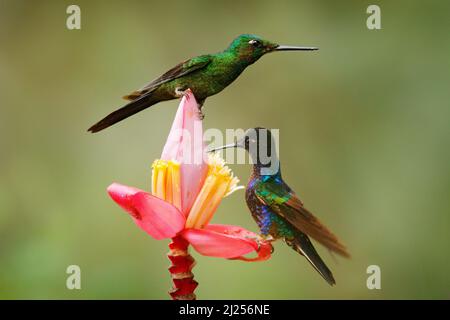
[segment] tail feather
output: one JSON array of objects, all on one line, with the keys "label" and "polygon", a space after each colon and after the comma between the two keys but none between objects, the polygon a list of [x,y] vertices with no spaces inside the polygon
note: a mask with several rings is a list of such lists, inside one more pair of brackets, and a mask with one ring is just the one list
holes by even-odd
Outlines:
[{"label": "tail feather", "polygon": [[335,280],[332,273],[321,258],[317,252],[306,234],[297,231],[295,238],[289,239],[285,239],[286,243],[299,253],[304,256],[322,277],[331,285],[335,285]]},{"label": "tail feather", "polygon": [[151,95],[147,95],[131,101],[123,107],[111,113],[101,120],[87,130],[93,133],[98,132],[104,129],[109,127],[114,124],[131,116],[149,107],[158,102],[153,99]]}]

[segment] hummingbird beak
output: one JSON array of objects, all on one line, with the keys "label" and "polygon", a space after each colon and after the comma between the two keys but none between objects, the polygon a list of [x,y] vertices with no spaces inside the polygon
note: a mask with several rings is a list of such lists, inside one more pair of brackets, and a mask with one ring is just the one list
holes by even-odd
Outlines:
[{"label": "hummingbird beak", "polygon": [[235,148],[239,147],[239,146],[237,142],[235,143],[222,146],[209,150],[208,149],[208,153],[215,152],[225,149],[230,148]]},{"label": "hummingbird beak", "polygon": [[239,140],[235,140],[235,142],[231,144],[224,145],[210,150],[208,150],[208,153],[212,152],[216,152],[222,150],[230,148],[245,148],[245,139],[243,138]]},{"label": "hummingbird beak", "polygon": [[296,46],[278,45],[272,50],[275,51],[312,51],[317,50],[320,48],[314,47],[308,47]]}]

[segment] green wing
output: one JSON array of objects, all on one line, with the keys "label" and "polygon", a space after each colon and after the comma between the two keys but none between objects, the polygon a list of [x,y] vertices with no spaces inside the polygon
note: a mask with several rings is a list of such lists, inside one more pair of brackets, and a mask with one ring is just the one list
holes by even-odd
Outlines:
[{"label": "green wing", "polygon": [[255,187],[255,194],[261,202],[272,209],[272,211],[282,217],[298,230],[308,235],[329,249],[343,256],[349,257],[350,256],[343,244],[341,244],[338,238],[310,212],[303,206],[303,202],[297,197],[287,184],[278,182],[279,181],[260,183]]},{"label": "green wing", "polygon": [[127,100],[134,100],[141,97],[146,94],[151,92],[161,85],[165,83],[188,74],[192,72],[200,69],[206,67],[210,63],[212,59],[211,55],[204,55],[192,58],[180,63],[165,73],[142,88],[133,92],[128,95],[122,97]]}]

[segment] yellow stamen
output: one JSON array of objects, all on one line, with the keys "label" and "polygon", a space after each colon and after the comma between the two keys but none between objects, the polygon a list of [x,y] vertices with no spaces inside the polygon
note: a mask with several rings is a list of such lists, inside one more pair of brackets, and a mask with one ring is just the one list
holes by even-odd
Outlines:
[{"label": "yellow stamen", "polygon": [[[239,181],[225,164],[224,160],[217,154],[209,155],[208,164],[208,172],[202,187],[190,210],[186,223],[186,228],[202,228],[208,224],[222,199],[242,187],[236,187]],[[176,161],[168,160],[155,160],[152,166],[152,194],[172,204],[176,207],[181,210],[181,204],[182,200],[181,195],[180,164]]]},{"label": "yellow stamen", "polygon": [[153,172],[152,173],[152,194],[157,197],[161,199],[166,200],[166,178],[167,168],[168,166],[166,161],[160,160],[155,160],[153,164],[152,165]]},{"label": "yellow stamen", "polygon": [[169,161],[168,165],[167,190],[170,190],[170,196],[171,194],[170,203],[171,203],[180,210],[181,210],[181,194],[180,171],[180,163],[179,163],[175,161]]},{"label": "yellow stamen", "polygon": [[172,204],[181,210],[181,198],[180,175],[180,165],[177,161],[155,160],[152,166],[152,194]]},{"label": "yellow stamen", "polygon": [[238,178],[234,177],[230,169],[226,166],[224,161],[217,155],[213,155],[209,157],[209,168],[207,177],[190,211],[186,224],[186,228],[202,228],[207,224],[208,224],[221,201],[224,197],[234,191],[238,182]]}]

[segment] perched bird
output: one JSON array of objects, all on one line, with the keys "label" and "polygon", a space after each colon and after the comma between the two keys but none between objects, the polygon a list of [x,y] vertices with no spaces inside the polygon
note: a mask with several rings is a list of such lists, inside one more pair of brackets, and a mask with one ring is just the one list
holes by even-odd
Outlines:
[{"label": "perched bird", "polygon": [[308,237],[309,236],[331,250],[345,257],[350,257],[346,248],[330,230],[326,227],[310,212],[304,206],[302,201],[297,197],[292,189],[282,179],[279,163],[275,148],[275,141],[269,129],[262,128],[248,129],[243,138],[235,143],[210,150],[212,152],[227,148],[243,148],[248,151],[252,159],[253,169],[245,192],[246,203],[261,231],[261,235],[267,238],[282,239],[297,252],[304,256],[325,280],[331,285],[336,284],[332,273],[321,258]]},{"label": "perched bird", "polygon": [[279,45],[263,39],[255,35],[243,34],[234,39],[227,49],[219,53],[203,55],[192,58],[180,63],[144,87],[129,94],[124,97],[129,103],[108,115],[87,130],[96,133],[124,119],[161,101],[179,98],[188,87],[192,90],[201,106],[206,98],[220,92],[235,80],[243,71],[247,67],[255,62],[266,53],[277,51],[300,50],[318,50],[314,47],[303,47]]}]

